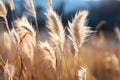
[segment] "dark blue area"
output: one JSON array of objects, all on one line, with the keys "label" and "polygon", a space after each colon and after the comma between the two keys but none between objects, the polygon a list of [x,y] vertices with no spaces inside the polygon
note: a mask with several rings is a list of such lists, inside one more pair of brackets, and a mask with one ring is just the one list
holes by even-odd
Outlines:
[{"label": "dark blue area", "polygon": [[[93,27],[94,29],[98,23],[103,20],[105,20],[107,23],[100,28],[104,30],[112,31],[115,26],[120,26],[120,1],[110,0],[53,0],[53,6],[55,11],[60,15],[62,15],[63,22],[64,26],[67,26],[67,21],[69,20],[71,21],[77,11],[82,10],[88,10],[89,12],[88,20],[89,24],[89,26]],[[45,27],[45,22],[46,18],[44,14],[47,11],[48,7],[48,1],[46,0],[34,0],[35,8],[36,6],[37,16],[39,27]],[[33,22],[34,24],[34,20],[32,19],[32,15],[29,14],[29,12],[27,4],[26,5],[25,0],[14,0],[16,9],[14,13],[14,15],[20,17],[24,14],[30,17],[30,18]],[[12,21],[11,20],[10,16],[12,15],[10,11],[9,11],[8,12],[8,21]],[[9,10],[9,7],[8,9]]]}]

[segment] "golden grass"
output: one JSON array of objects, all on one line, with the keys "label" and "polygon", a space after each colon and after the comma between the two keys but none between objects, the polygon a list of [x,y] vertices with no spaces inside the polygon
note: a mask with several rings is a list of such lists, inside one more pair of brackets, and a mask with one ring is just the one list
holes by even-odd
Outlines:
[{"label": "golden grass", "polygon": [[[70,79],[74,80],[76,79],[81,80],[85,80],[86,78],[86,71],[79,63],[75,62],[78,61],[78,58],[70,55],[70,49],[69,47],[74,46],[74,47],[76,51],[72,53],[71,51],[71,54],[76,54],[76,52],[81,50],[79,50],[86,38],[91,32],[90,28],[86,26],[86,17],[89,13],[86,11],[82,11],[77,14],[76,14],[75,18],[71,24],[74,24],[71,26],[72,25],[69,26],[70,30],[70,34],[74,34],[69,36],[71,38],[70,39],[65,37],[66,34],[62,24],[61,18],[57,14],[53,9],[52,6],[52,0],[49,0],[49,9],[46,15],[48,19],[46,23],[47,23],[47,27],[50,31],[48,32],[50,36],[49,35],[49,40],[47,40],[43,42],[37,38],[36,34],[38,30],[37,27],[38,26],[36,23],[36,26],[35,30],[29,22],[26,16],[23,16],[20,20],[20,18],[13,20],[13,28],[10,30],[8,26],[6,18],[7,12],[7,10],[1,0],[0,4],[1,12],[0,16],[4,18],[5,22],[1,24],[1,28],[0,41],[0,54],[1,58],[0,59],[2,76],[3,76],[5,80],[70,80]],[[36,22],[37,23],[36,12],[32,0],[28,0],[27,2],[28,2],[30,9],[34,17]],[[13,2],[13,0],[11,5],[10,3],[11,10],[13,11],[14,9]],[[75,44],[73,45],[72,45],[67,42],[71,39],[72,40],[72,44]],[[8,33],[4,28],[7,27]]]},{"label": "golden grass", "polygon": [[[2,23],[1,21],[0,26],[0,79],[7,80],[119,80],[120,78],[120,49],[119,51],[120,46],[120,42],[118,44],[112,43],[108,45],[105,39],[105,37],[104,32],[100,32],[97,36],[91,38],[86,45],[82,46],[86,39],[93,31],[90,30],[90,27],[87,26],[87,19],[88,11],[79,11],[75,16],[72,22],[67,22],[69,23],[68,30],[69,34],[66,34],[62,24],[61,17],[53,10],[52,5],[52,0],[49,0],[49,8],[46,14],[45,14],[48,20],[46,22],[46,26],[49,30],[41,34],[41,32],[37,32],[37,19],[35,8],[32,0],[27,0],[28,3],[36,22],[35,29],[34,29],[33,25],[29,22],[26,16],[24,16],[15,20],[13,20],[13,27],[10,31],[6,20],[7,10],[1,0],[0,3],[0,16],[6,19]],[[115,31],[117,36],[119,40],[120,41],[120,29],[115,27]],[[13,0],[11,0],[12,2],[11,4],[9,1],[11,8],[11,10],[15,9],[13,5]],[[42,37],[38,38],[40,36],[45,33],[48,35],[44,35],[42,36],[46,39],[42,40]],[[46,36],[47,38],[44,37]]]},{"label": "golden grass", "polygon": [[[106,40],[106,38],[104,32],[100,32],[98,36],[93,37],[90,41],[89,46],[85,47],[87,46],[82,47],[81,50],[81,56],[84,61],[84,64],[88,64],[87,65],[88,70],[90,70],[90,72],[94,75],[97,80],[119,80],[120,78],[120,54],[119,54],[120,52],[119,47],[120,49],[119,45],[120,45],[119,41],[118,43],[110,42],[108,43]],[[87,50],[84,49],[88,48],[87,49]],[[119,37],[118,38],[119,40]]]}]

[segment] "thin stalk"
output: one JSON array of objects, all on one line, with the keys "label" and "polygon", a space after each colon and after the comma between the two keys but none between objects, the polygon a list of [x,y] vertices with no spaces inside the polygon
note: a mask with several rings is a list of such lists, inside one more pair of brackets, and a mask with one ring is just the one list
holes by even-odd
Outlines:
[{"label": "thin stalk", "polygon": [[8,22],[6,17],[3,17],[5,21],[5,23],[8,33],[10,33],[10,28],[9,30]]}]

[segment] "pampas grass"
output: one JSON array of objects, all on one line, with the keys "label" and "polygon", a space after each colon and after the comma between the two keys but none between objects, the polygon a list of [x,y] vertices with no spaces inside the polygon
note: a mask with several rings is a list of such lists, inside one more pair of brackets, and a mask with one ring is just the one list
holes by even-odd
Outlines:
[{"label": "pampas grass", "polygon": [[[5,80],[54,80],[67,80],[74,79],[85,80],[85,73],[86,75],[85,69],[81,70],[82,69],[79,69],[80,64],[78,63],[73,63],[75,62],[71,60],[76,59],[72,57],[74,56],[70,56],[70,49],[68,48],[71,47],[75,49],[75,53],[71,51],[71,54],[73,54],[77,56],[78,52],[79,51],[82,44],[86,41],[86,37],[92,32],[88,26],[87,28],[86,20],[88,13],[89,12],[85,11],[78,12],[72,22],[73,23],[69,23],[69,34],[70,32],[69,38],[72,42],[72,45],[68,43],[69,40],[67,39],[65,35],[66,35],[64,28],[62,24],[61,18],[53,9],[52,4],[52,0],[49,0],[49,8],[46,14],[48,21],[47,19],[46,25],[49,30],[49,38],[48,42],[47,40],[43,42],[40,40],[36,40],[37,36],[36,35],[38,29],[37,28],[37,24],[36,25],[36,29],[35,29],[31,26],[33,26],[28,20],[26,16],[24,16],[13,21],[13,27],[10,31],[6,21],[5,23],[9,32],[9,33],[4,30],[3,29],[3,33],[0,34],[0,47],[1,47],[3,41],[4,48],[0,48],[1,53],[0,52],[1,58],[1,62],[3,71],[3,75]],[[29,6],[34,17],[36,22],[37,23],[37,20],[35,8],[32,0],[31,0],[26,1],[28,2]],[[6,20],[7,11],[3,3],[1,1],[0,8],[1,8],[0,15]],[[10,4],[11,10],[14,10],[13,4],[14,3]],[[74,69],[73,67],[72,63],[73,64],[74,64]],[[0,24],[3,28],[4,26]],[[79,72],[78,73],[78,74],[75,73]]]},{"label": "pampas grass", "polygon": [[86,37],[90,35],[91,31],[89,26],[88,28],[86,25],[87,20],[86,22],[86,18],[88,14],[88,12],[86,11],[81,11],[83,12],[78,12],[75,16],[75,17],[72,22],[71,24],[69,21],[69,26],[68,30],[70,34],[70,36],[68,36],[71,41],[72,41],[72,45],[75,51],[73,54],[75,56],[78,52],[78,51],[82,44],[86,41]]},{"label": "pampas grass", "polygon": [[[56,56],[53,48],[50,46],[50,44],[46,41],[46,42],[40,42],[39,46],[42,52],[41,53],[43,53],[41,57],[41,61],[42,63],[41,63],[41,66],[44,66],[45,65],[45,67],[44,67],[47,71],[49,68],[51,66],[53,69],[56,70]],[[48,64],[46,64],[47,62]],[[45,65],[46,64],[46,65]]]},{"label": "pampas grass", "polygon": [[32,61],[33,61],[33,57],[32,59],[34,52],[35,40],[36,34],[32,27],[27,20],[28,19],[24,16],[23,15],[22,19],[19,19],[15,21],[15,29],[17,33],[19,36],[20,41],[19,44],[19,48],[21,46],[23,47],[21,47],[24,53],[25,54],[21,53],[24,55],[28,56],[28,58]]},{"label": "pampas grass", "polygon": [[33,0],[26,0],[30,8],[30,12],[31,12],[35,20],[35,28],[37,32],[38,30],[38,25],[37,20],[36,11],[34,5]]},{"label": "pampas grass", "polygon": [[[7,13],[7,11],[4,4],[0,0],[0,16],[4,18],[4,19],[5,20],[0,22],[0,79],[9,80],[103,80],[101,79],[110,80],[119,80],[120,78],[120,57],[119,52],[120,44],[107,44],[105,39],[105,32],[101,31],[98,35],[91,39],[91,41],[87,43],[86,42],[87,46],[82,46],[87,40],[87,38],[93,31],[88,27],[87,22],[88,11],[84,10],[82,11],[78,11],[72,21],[73,22],[68,22],[68,33],[65,33],[65,31],[64,26],[63,26],[61,17],[53,10],[52,4],[52,0],[48,0],[49,5],[48,9],[45,15],[47,18],[46,22],[46,26],[48,29],[47,39],[44,40],[38,39],[37,33],[37,29],[34,29],[34,25],[30,23],[27,17],[23,15],[22,17],[12,21],[12,29],[10,30],[8,26],[6,17]],[[27,0],[30,9],[37,23],[37,20],[35,8],[32,0]],[[115,28],[115,32],[117,36],[118,40],[119,38],[120,32],[119,28]],[[13,5],[13,1],[12,4],[9,2],[11,6],[11,10],[14,10]],[[43,34],[38,34],[40,36]],[[45,32],[42,33],[44,34]],[[87,68],[82,68],[85,67]]]},{"label": "pampas grass", "polygon": [[[47,14],[46,15],[48,19],[47,24],[48,29],[52,32],[49,33],[51,37],[51,40],[57,45],[55,46],[61,47],[59,48],[63,51],[64,44],[65,38],[65,32],[63,28],[62,22],[60,18],[56,13],[57,12],[53,11],[52,7],[52,3],[51,0],[49,2],[49,9]],[[55,43],[56,40],[58,43]],[[53,40],[53,38],[54,38],[54,39]]]}]

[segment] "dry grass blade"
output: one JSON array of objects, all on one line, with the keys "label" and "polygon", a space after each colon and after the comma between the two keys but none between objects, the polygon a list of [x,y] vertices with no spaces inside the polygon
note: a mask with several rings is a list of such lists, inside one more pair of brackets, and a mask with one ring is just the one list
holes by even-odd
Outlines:
[{"label": "dry grass blade", "polygon": [[35,21],[36,31],[38,31],[38,25],[37,20],[36,11],[34,5],[33,0],[26,0],[30,8],[32,14],[33,14]]},{"label": "dry grass blade", "polygon": [[69,29],[68,30],[70,34],[69,38],[70,38],[73,43],[73,45],[76,51],[77,54],[78,50],[81,46],[86,40],[86,37],[90,35],[89,34],[93,31],[91,31],[89,26],[88,28],[86,25],[86,18],[88,14],[88,12],[86,11],[80,11],[82,12],[78,12],[75,16],[75,17],[72,22],[71,24],[69,21]]},{"label": "dry grass blade", "polygon": [[7,13],[7,11],[3,2],[1,1],[3,0],[0,0],[0,16],[5,17],[6,17]]},{"label": "dry grass blade", "polygon": [[10,7],[10,8],[13,12],[15,9],[14,4],[14,0],[8,0]]},{"label": "dry grass blade", "polygon": [[[50,33],[50,34],[52,38],[50,39],[58,41],[59,42],[58,45],[60,46],[61,50],[63,50],[65,38],[65,34],[62,23],[60,17],[55,13],[57,12],[55,12],[51,9],[49,9],[47,14],[46,15],[48,19],[47,24],[47,26],[51,32]],[[56,35],[56,37],[53,36]],[[57,39],[55,39],[55,38],[56,38]]]},{"label": "dry grass blade", "polygon": [[8,60],[5,65],[4,70],[5,80],[14,80],[15,72],[15,70],[14,65],[8,63]]},{"label": "dry grass blade", "polygon": [[[9,34],[6,32],[2,33],[4,34],[3,37],[4,35],[4,40],[2,41],[4,45],[3,44],[4,49],[1,51],[0,55],[1,55],[3,59],[2,58],[2,63],[4,60],[4,66],[2,67],[4,70],[4,76],[6,80],[11,80],[8,78],[14,78],[12,77],[17,78],[14,76],[17,76],[19,72],[18,68],[19,70],[19,64],[20,64],[18,60],[18,57],[16,53],[17,46],[15,45],[18,43],[19,39],[18,38],[18,42],[17,39],[18,35],[16,35],[13,31],[12,29],[12,33],[11,31]],[[13,69],[14,67],[14,71]],[[6,62],[8,63],[5,63]]]},{"label": "dry grass blade", "polygon": [[99,31],[99,39],[97,45],[96,43],[97,47],[101,47],[100,46],[105,44],[105,35],[103,31]]},{"label": "dry grass blade", "polygon": [[101,27],[107,23],[107,21],[103,20],[101,21],[96,25],[95,30],[99,30]]},{"label": "dry grass blade", "polygon": [[24,53],[27,53],[25,54],[29,57],[27,58],[30,58],[31,61],[33,61],[32,57],[33,59],[34,50],[35,42],[36,34],[34,30],[30,24],[29,23],[26,17],[24,16],[23,15],[22,19],[19,19],[15,21],[15,26],[16,24],[15,29],[16,31],[19,36],[20,40],[21,47]]},{"label": "dry grass blade", "polygon": [[57,14],[52,10],[50,10],[49,9],[48,14],[45,15],[49,18],[48,19],[47,26],[52,32],[57,34],[59,37],[63,31],[61,30],[64,30],[62,24],[61,20]]},{"label": "dry grass blade", "polygon": [[20,55],[21,61],[21,68],[20,72],[21,70],[19,78],[23,80],[26,79],[24,80],[29,79],[31,79],[31,75],[32,67],[34,63],[34,58],[33,60],[34,55],[34,51],[36,42],[36,33],[32,27],[29,23],[26,17],[24,16],[20,19],[18,19],[14,22],[15,26],[15,30],[19,36],[20,42],[19,40],[18,49],[18,54]]},{"label": "dry grass blade", "polygon": [[26,17],[24,16],[23,15],[22,19],[17,19],[15,22],[15,29],[16,31],[20,36],[21,37],[26,33],[30,35],[34,38],[36,37],[36,33],[32,27],[29,23]]},{"label": "dry grass blade", "polygon": [[4,18],[5,22],[8,32],[10,32],[8,24],[6,17],[7,15],[7,11],[5,6],[2,1],[3,0],[0,0],[0,16]]},{"label": "dry grass blade", "polygon": [[58,80],[62,79],[62,60],[64,59],[62,59],[64,55],[64,47],[65,43],[64,45],[65,41],[65,33],[62,23],[61,19],[57,14],[54,10],[53,12],[52,4],[52,0],[49,0],[49,9],[46,15],[48,19],[47,24],[48,29],[52,32],[49,32],[49,33],[51,37],[50,36],[52,43],[52,44],[55,48],[56,56],[56,73],[57,71],[56,75],[56,79]]},{"label": "dry grass blade", "polygon": [[52,0],[48,0],[49,4],[49,9],[52,10],[53,9],[52,4]]},{"label": "dry grass blade", "polygon": [[18,34],[17,33],[14,28],[12,29],[10,35],[11,33],[11,37],[13,41],[13,42],[17,48],[20,42],[20,39]]},{"label": "dry grass blade", "polygon": [[41,57],[41,62],[42,60],[41,66],[44,66],[46,63],[46,67],[48,67],[44,69],[49,69],[51,65],[55,71],[56,69],[56,58],[55,53],[53,49],[47,41],[45,42],[40,42],[39,46],[43,53]]},{"label": "dry grass blade", "polygon": [[119,40],[120,40],[120,30],[117,26],[115,29],[115,32]]},{"label": "dry grass blade", "polygon": [[86,80],[86,69],[85,69],[81,67],[78,71],[78,80]]}]

